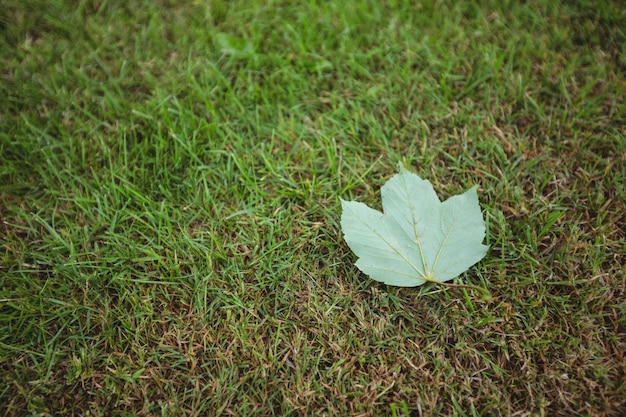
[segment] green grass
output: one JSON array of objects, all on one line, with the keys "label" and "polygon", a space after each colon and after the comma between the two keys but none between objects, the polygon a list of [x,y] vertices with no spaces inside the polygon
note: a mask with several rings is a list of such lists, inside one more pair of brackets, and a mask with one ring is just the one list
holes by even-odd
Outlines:
[{"label": "green grass", "polygon": [[[83,1],[3,0],[0,19],[0,415],[180,416],[185,415],[321,415],[620,416],[626,414],[626,193],[626,12],[619,1],[438,2],[418,1],[289,2],[283,1]],[[380,186],[395,173],[398,162],[432,182],[439,195],[446,198],[477,184],[488,227],[488,256],[456,281],[488,288],[490,300],[476,291],[435,287],[393,288],[372,281],[358,272],[340,231],[340,198],[359,200],[380,208]]]}]

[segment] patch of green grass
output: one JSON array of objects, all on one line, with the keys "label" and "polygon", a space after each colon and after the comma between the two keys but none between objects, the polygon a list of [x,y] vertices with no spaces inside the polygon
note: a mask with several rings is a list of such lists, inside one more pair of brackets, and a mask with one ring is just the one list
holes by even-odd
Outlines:
[{"label": "patch of green grass", "polygon": [[[436,2],[364,1],[297,4],[277,1],[7,1],[0,11],[0,312],[0,411],[5,415],[560,415],[621,416],[626,409],[625,201],[626,123],[623,12],[620,2]],[[379,205],[379,188],[394,172],[398,162],[432,182],[445,198],[477,184],[488,227],[488,257],[457,280],[488,288],[491,298],[464,289],[386,287],[361,276],[339,230],[340,197]]]}]

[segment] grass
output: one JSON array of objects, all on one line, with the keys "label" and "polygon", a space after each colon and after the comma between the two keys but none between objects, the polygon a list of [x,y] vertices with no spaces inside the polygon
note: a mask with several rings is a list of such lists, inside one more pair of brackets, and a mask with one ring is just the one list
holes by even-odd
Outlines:
[{"label": "grass", "polygon": [[[128,1],[5,0],[0,11],[0,153],[0,415],[135,415],[321,415],[620,416],[626,412],[626,246],[626,107],[624,10],[619,1],[435,2]],[[491,299],[465,289],[386,287],[360,274],[339,230],[340,196],[380,207],[379,187],[395,172],[398,161],[431,182],[443,198],[477,185],[487,224],[488,256],[456,281],[488,288]]]}]

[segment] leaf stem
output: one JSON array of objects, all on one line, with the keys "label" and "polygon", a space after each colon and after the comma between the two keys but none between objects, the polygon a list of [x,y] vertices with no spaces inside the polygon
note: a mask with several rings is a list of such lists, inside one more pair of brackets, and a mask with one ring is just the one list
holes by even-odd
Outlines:
[{"label": "leaf stem", "polygon": [[425,281],[434,284],[450,288],[463,288],[467,289],[476,290],[482,293],[482,297],[487,299],[491,299],[491,293],[488,289],[474,285],[468,284],[460,284],[456,283],[442,282],[427,278],[422,277]]}]

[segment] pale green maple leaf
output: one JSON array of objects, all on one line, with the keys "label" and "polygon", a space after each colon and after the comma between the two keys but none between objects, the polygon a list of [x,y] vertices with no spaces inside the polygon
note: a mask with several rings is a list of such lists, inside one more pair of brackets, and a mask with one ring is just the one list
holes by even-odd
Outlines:
[{"label": "pale green maple leaf", "polygon": [[475,186],[464,193],[450,198],[442,203],[437,196],[430,182],[422,179],[401,167],[400,172],[389,180],[381,189],[384,214],[362,203],[342,201],[341,225],[347,244],[358,257],[356,266],[373,279],[391,285],[410,287],[420,285],[426,282],[444,282],[455,278],[484,257],[489,246],[482,245],[485,234],[485,225],[479,204]]}]

